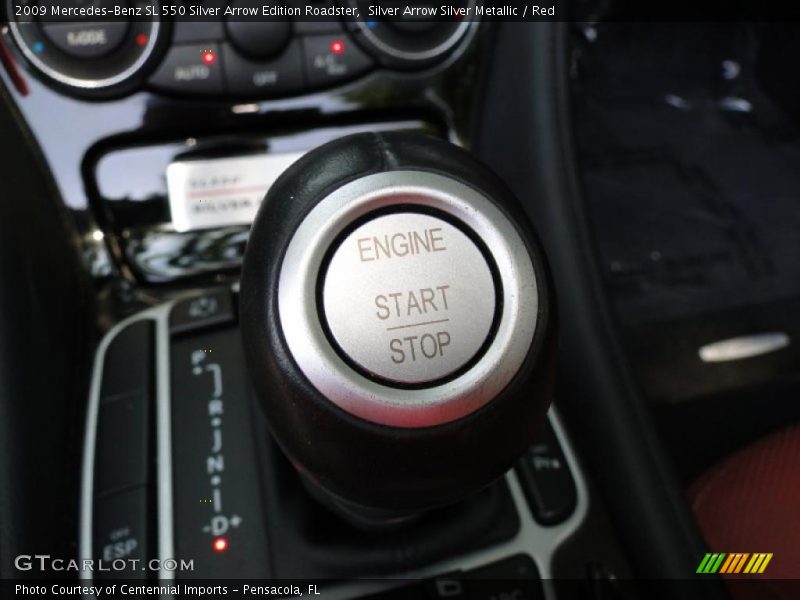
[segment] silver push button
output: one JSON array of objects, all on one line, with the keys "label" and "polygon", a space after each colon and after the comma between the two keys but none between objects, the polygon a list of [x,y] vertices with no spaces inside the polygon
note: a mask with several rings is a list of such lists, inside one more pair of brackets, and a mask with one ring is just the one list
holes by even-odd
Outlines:
[{"label": "silver push button", "polygon": [[423,213],[401,212],[376,217],[359,226],[345,238],[334,252],[324,276],[323,289],[323,313],[335,341],[348,358],[370,374],[390,382],[407,385],[430,384],[454,374],[472,360],[484,346],[492,328],[497,300],[494,281],[487,261],[480,249],[462,230],[443,219]]}]

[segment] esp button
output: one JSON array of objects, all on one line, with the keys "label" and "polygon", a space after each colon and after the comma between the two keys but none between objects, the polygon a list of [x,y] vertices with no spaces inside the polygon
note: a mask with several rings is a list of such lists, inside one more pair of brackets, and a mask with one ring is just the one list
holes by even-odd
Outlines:
[{"label": "esp button", "polygon": [[355,77],[369,70],[373,65],[372,59],[362,51],[355,43],[341,35],[328,34],[303,37],[303,48],[305,59],[305,69],[308,83],[314,87],[336,84]]},{"label": "esp button", "polygon": [[[95,500],[93,526],[93,554],[95,558],[101,560],[106,570],[96,573],[96,577],[103,579],[108,578],[118,578],[139,579],[147,576],[143,566],[151,555],[150,540],[151,521],[154,517],[148,509],[149,501],[147,487],[137,487]],[[111,569],[111,564],[120,559],[127,561],[139,560],[138,563],[126,562],[124,570]]]}]

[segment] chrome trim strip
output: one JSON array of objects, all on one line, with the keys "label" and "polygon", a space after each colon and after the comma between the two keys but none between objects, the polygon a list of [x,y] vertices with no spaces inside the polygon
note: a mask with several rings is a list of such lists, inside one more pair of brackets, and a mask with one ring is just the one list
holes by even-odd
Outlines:
[{"label": "chrome trim strip", "polygon": [[[168,317],[173,303],[169,303],[143,311],[118,323],[103,338],[96,349],[87,412],[83,454],[79,524],[79,540],[78,555],[81,560],[93,558],[93,480],[96,444],[96,435],[104,361],[106,352],[115,337],[124,329],[135,322],[148,320],[154,322],[155,334],[154,362],[155,366],[156,438],[158,464],[157,477],[158,519],[158,556],[161,561],[174,557],[174,548],[171,435],[169,338]],[[159,579],[167,581],[174,579],[174,572],[160,571]],[[80,570],[79,577],[83,580],[92,580],[92,572]]]},{"label": "chrome trim strip", "polygon": [[734,361],[753,357],[777,351],[790,345],[791,341],[789,335],[783,332],[770,332],[743,336],[722,340],[705,345],[698,349],[698,354],[703,362],[712,363]]},{"label": "chrome trim strip", "polygon": [[[447,39],[435,47],[422,51],[410,51],[399,49],[386,43],[383,39],[376,35],[368,25],[369,19],[356,19],[355,24],[362,35],[379,50],[392,57],[409,61],[423,61],[435,58],[449,51],[465,37],[467,32],[475,32],[480,22],[474,14],[476,0],[471,0],[469,5],[471,16],[463,21]],[[352,4],[357,5],[354,1]]]},{"label": "chrome trim strip", "polygon": [[[158,507],[158,550],[161,561],[170,558],[175,558],[173,513],[174,514],[172,465],[170,346],[169,315],[173,305],[171,304],[158,308],[158,316],[156,338],[157,416],[157,445],[158,467],[157,475],[158,487],[157,491]],[[171,581],[175,576],[174,571],[160,571],[159,576],[160,580]]]}]

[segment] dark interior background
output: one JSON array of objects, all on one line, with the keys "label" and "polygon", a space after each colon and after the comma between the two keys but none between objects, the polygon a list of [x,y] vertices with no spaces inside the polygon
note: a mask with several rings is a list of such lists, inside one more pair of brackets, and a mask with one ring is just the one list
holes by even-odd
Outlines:
[{"label": "dark interior background", "polygon": [[[582,189],[595,239],[603,281],[611,298],[629,358],[683,479],[688,480],[731,450],[800,418],[798,366],[800,357],[800,235],[800,103],[796,102],[797,75],[789,72],[787,53],[797,50],[797,25],[727,23],[643,24],[610,23],[574,27],[571,73],[573,124]],[[764,332],[785,332],[794,342],[781,351],[735,362],[711,364],[700,361],[698,348],[722,339]]]}]

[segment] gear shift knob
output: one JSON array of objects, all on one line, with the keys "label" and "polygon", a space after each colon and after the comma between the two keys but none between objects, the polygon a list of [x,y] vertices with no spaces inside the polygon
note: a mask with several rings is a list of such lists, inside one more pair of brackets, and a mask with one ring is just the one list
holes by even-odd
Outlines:
[{"label": "gear shift knob", "polygon": [[288,169],[271,188],[255,220],[245,258],[241,284],[241,321],[248,364],[260,401],[278,444],[321,496],[346,514],[400,516],[456,501],[499,478],[529,444],[551,401],[555,322],[551,286],[543,254],[515,198],[495,175],[466,152],[442,141],[411,133],[357,134],[313,150]]}]

